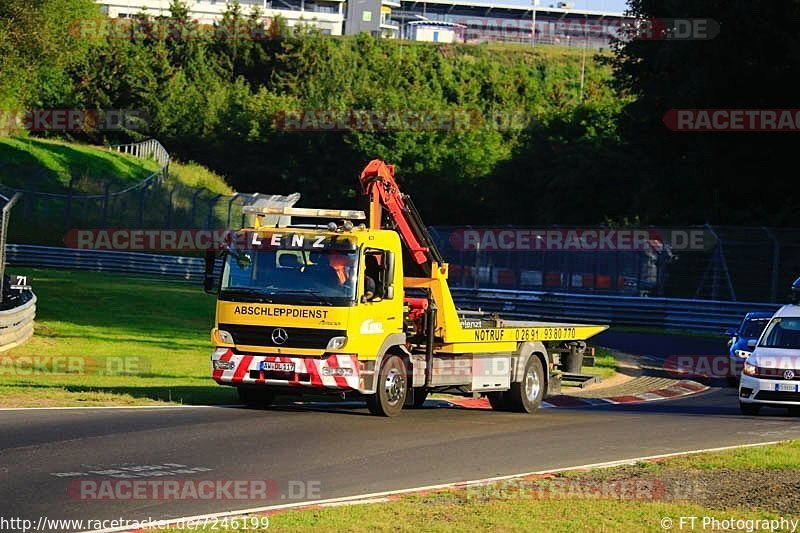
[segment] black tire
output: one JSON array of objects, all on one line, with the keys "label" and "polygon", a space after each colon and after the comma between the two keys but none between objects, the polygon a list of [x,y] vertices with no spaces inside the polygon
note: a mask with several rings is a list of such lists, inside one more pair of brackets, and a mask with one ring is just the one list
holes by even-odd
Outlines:
[{"label": "black tire", "polygon": [[792,416],[796,417],[800,416],[800,406],[789,406],[788,409],[789,415]]},{"label": "black tire", "polygon": [[428,395],[428,391],[423,387],[414,387],[413,401],[413,405],[412,403],[413,408],[422,408],[425,401]]},{"label": "black tire", "polygon": [[239,387],[237,389],[238,396],[241,402],[247,406],[253,408],[265,408],[270,406],[274,402],[275,398],[274,392],[267,390],[262,390],[257,388]]},{"label": "black tire", "polygon": [[546,388],[546,384],[542,362],[537,356],[532,354],[529,358],[524,369],[521,382],[512,383],[511,388],[504,395],[507,407],[511,411],[525,413],[534,413],[540,405],[545,394]]},{"label": "black tire", "polygon": [[727,379],[728,385],[731,387],[738,388],[740,380],[739,377],[735,376],[728,376]]},{"label": "black tire", "polygon": [[390,417],[399,415],[402,411],[407,393],[407,375],[405,366],[401,358],[397,356],[390,356],[382,364],[378,377],[375,394],[367,395],[366,400],[367,406],[371,414],[378,416]]},{"label": "black tire", "polygon": [[747,415],[758,415],[761,408],[761,404],[748,403],[744,403],[740,402],[740,410],[742,414]]},{"label": "black tire", "polygon": [[493,410],[498,411],[507,411],[508,408],[504,392],[491,392],[486,394],[486,396]]}]

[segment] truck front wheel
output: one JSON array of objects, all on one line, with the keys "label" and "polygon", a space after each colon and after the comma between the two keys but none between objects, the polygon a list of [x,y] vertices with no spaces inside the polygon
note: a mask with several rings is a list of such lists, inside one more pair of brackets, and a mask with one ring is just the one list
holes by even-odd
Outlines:
[{"label": "truck front wheel", "polygon": [[541,403],[545,393],[546,384],[543,367],[541,361],[537,356],[532,354],[528,359],[520,382],[512,383],[511,387],[504,395],[508,409],[515,412],[533,413],[537,410]]},{"label": "truck front wheel", "polygon": [[390,356],[384,362],[379,373],[375,394],[365,396],[369,411],[374,415],[390,417],[399,415],[402,411],[407,393],[406,369],[401,358],[397,356]]}]

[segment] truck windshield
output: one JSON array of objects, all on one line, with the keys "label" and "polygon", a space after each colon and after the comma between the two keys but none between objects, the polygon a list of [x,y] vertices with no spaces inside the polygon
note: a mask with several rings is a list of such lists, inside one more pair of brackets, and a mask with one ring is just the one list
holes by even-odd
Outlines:
[{"label": "truck windshield", "polygon": [[358,252],[337,251],[333,250],[312,252],[303,250],[251,250],[240,252],[231,252],[227,254],[222,275],[220,297],[224,299],[317,305],[346,305],[355,300]]},{"label": "truck windshield", "polygon": [[776,318],[772,320],[762,338],[761,347],[772,348],[800,349],[800,318]]}]

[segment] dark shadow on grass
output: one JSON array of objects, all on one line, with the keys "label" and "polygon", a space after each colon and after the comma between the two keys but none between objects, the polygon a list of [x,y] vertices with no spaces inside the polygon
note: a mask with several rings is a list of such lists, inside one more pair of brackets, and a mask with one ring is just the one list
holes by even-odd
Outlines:
[{"label": "dark shadow on grass", "polygon": [[125,386],[89,386],[62,384],[46,384],[10,383],[5,386],[32,389],[47,389],[64,390],[71,393],[104,393],[120,395],[129,395],[134,398],[166,402],[180,403],[190,405],[228,405],[239,403],[233,388],[219,386],[214,384],[194,386],[143,386],[139,387]]}]

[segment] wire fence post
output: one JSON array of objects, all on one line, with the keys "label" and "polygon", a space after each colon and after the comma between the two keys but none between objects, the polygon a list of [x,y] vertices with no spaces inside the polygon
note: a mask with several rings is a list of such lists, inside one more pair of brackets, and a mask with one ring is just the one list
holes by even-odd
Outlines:
[{"label": "wire fence post", "polygon": [[144,226],[144,213],[145,195],[147,188],[146,186],[142,186],[139,191],[138,206],[138,224],[140,228]]},{"label": "wire fence post", "polygon": [[197,202],[198,197],[203,191],[203,189],[198,189],[192,196],[191,219],[191,227],[195,227],[196,214]]},{"label": "wire fence post", "polygon": [[65,204],[65,228],[68,229],[72,226],[72,207],[73,187],[74,177],[71,177],[68,187],[68,191]]},{"label": "wire fence post", "polygon": [[21,195],[18,191],[10,199],[0,194],[0,199],[5,200],[5,204],[2,209],[2,213],[0,216],[0,303],[3,302],[4,283],[6,259],[6,247],[8,224],[10,216],[10,212],[12,208],[18,200]]},{"label": "wire fence post", "polygon": [[778,283],[780,267],[780,242],[769,228],[762,228],[771,240],[773,244],[772,257],[772,269],[771,274],[770,295],[770,302],[776,302],[777,300]]},{"label": "wire fence post", "polygon": [[166,228],[171,230],[172,226],[173,208],[174,210],[173,198],[176,191],[175,186],[169,191],[168,198],[167,216],[166,223]]},{"label": "wire fence post", "polygon": [[212,227],[213,221],[214,208],[219,200],[223,195],[218,193],[216,196],[207,200],[208,206],[207,216],[205,225],[205,229],[209,229]]},{"label": "wire fence post", "polygon": [[107,228],[108,220],[109,205],[110,193],[111,182],[109,181],[105,183],[104,189],[102,215],[101,226],[103,229]]}]

